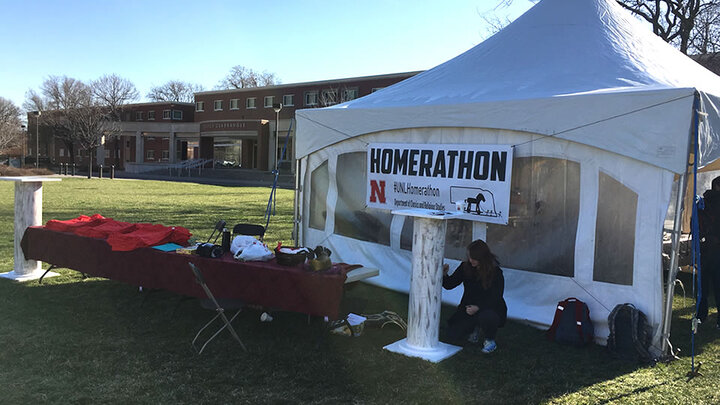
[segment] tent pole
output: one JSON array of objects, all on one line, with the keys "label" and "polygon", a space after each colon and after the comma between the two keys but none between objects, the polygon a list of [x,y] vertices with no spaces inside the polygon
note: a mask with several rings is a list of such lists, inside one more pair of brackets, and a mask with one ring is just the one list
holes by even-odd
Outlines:
[{"label": "tent pole", "polygon": [[681,228],[684,197],[688,175],[687,170],[679,179],[672,235],[672,248],[666,290],[666,296],[662,328],[661,355],[665,356],[669,347],[670,330],[672,314],[672,309],[675,281],[678,270],[679,248]]},{"label": "tent pole", "polygon": [[299,219],[299,198],[300,172],[301,164],[300,159],[296,159],[295,176],[294,199],[293,226],[292,235],[294,243],[294,246],[300,246],[298,221]]}]

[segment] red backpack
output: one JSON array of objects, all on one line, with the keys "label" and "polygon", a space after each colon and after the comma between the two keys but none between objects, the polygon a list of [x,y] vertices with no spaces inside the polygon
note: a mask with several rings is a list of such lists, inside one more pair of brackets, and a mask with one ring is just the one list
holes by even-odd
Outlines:
[{"label": "red backpack", "polygon": [[594,327],[590,318],[588,306],[583,302],[573,297],[558,302],[553,322],[546,335],[549,340],[564,344],[576,346],[583,346],[593,341],[594,335]]}]

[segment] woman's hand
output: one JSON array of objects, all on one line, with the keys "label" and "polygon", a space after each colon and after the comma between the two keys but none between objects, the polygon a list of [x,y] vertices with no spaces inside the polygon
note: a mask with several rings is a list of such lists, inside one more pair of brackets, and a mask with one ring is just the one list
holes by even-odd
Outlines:
[{"label": "woman's hand", "polygon": [[447,264],[443,264],[442,271],[443,271],[443,275],[447,275],[449,270],[449,265]]},{"label": "woman's hand", "polygon": [[471,316],[478,312],[479,308],[478,306],[474,305],[467,305],[466,308],[466,313]]}]

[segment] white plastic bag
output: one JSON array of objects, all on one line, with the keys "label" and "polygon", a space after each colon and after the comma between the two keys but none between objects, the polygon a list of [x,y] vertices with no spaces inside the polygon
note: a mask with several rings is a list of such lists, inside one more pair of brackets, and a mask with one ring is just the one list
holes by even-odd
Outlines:
[{"label": "white plastic bag", "polygon": [[230,250],[233,255],[236,255],[240,252],[247,247],[251,245],[260,243],[255,237],[247,235],[237,235],[231,243]]},{"label": "white plastic bag", "polygon": [[240,260],[247,261],[266,261],[270,260],[274,258],[274,254],[267,247],[256,240],[257,243],[252,244],[246,247],[241,251],[235,255],[235,258]]}]

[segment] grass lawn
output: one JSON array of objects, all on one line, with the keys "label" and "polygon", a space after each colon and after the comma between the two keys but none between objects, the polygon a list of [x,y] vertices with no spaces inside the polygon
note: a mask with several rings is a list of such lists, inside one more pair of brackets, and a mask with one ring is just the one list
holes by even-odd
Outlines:
[{"label": "grass lawn", "polygon": [[[705,324],[696,339],[695,349],[703,376],[687,381],[686,374],[690,369],[689,321],[694,300],[675,296],[672,342],[682,350],[680,360],[650,368],[610,358],[601,346],[579,349],[559,346],[545,340],[543,331],[512,321],[499,331],[497,352],[485,356],[472,344],[448,360],[435,364],[384,351],[382,347],[405,336],[393,324],[381,329],[366,327],[364,335],[355,338],[320,334],[317,322],[309,324],[306,315],[278,312],[273,323],[259,323],[259,310],[246,309],[234,324],[250,352],[246,353],[224,332],[199,357],[189,344],[196,332],[212,315],[193,301],[182,302],[174,313],[179,298],[163,291],[143,297],[134,286],[97,278],[82,279],[77,272],[60,268],[61,276],[44,280],[43,285],[0,279],[0,404],[91,404],[120,403],[174,404],[343,403],[416,403],[439,404],[494,403],[669,403],[720,404],[720,332]],[[208,237],[216,220],[261,223],[270,189],[225,187],[154,181],[65,179],[61,182],[44,184],[44,221],[97,213],[120,220],[185,226],[202,241]],[[347,288],[343,312],[376,313],[389,309],[407,317],[407,295],[357,283]],[[0,181],[0,272],[13,270],[13,183]],[[278,190],[277,216],[272,217],[266,240],[272,247],[278,241],[291,243],[292,191]],[[449,315],[453,308],[443,307],[443,315]]]}]

